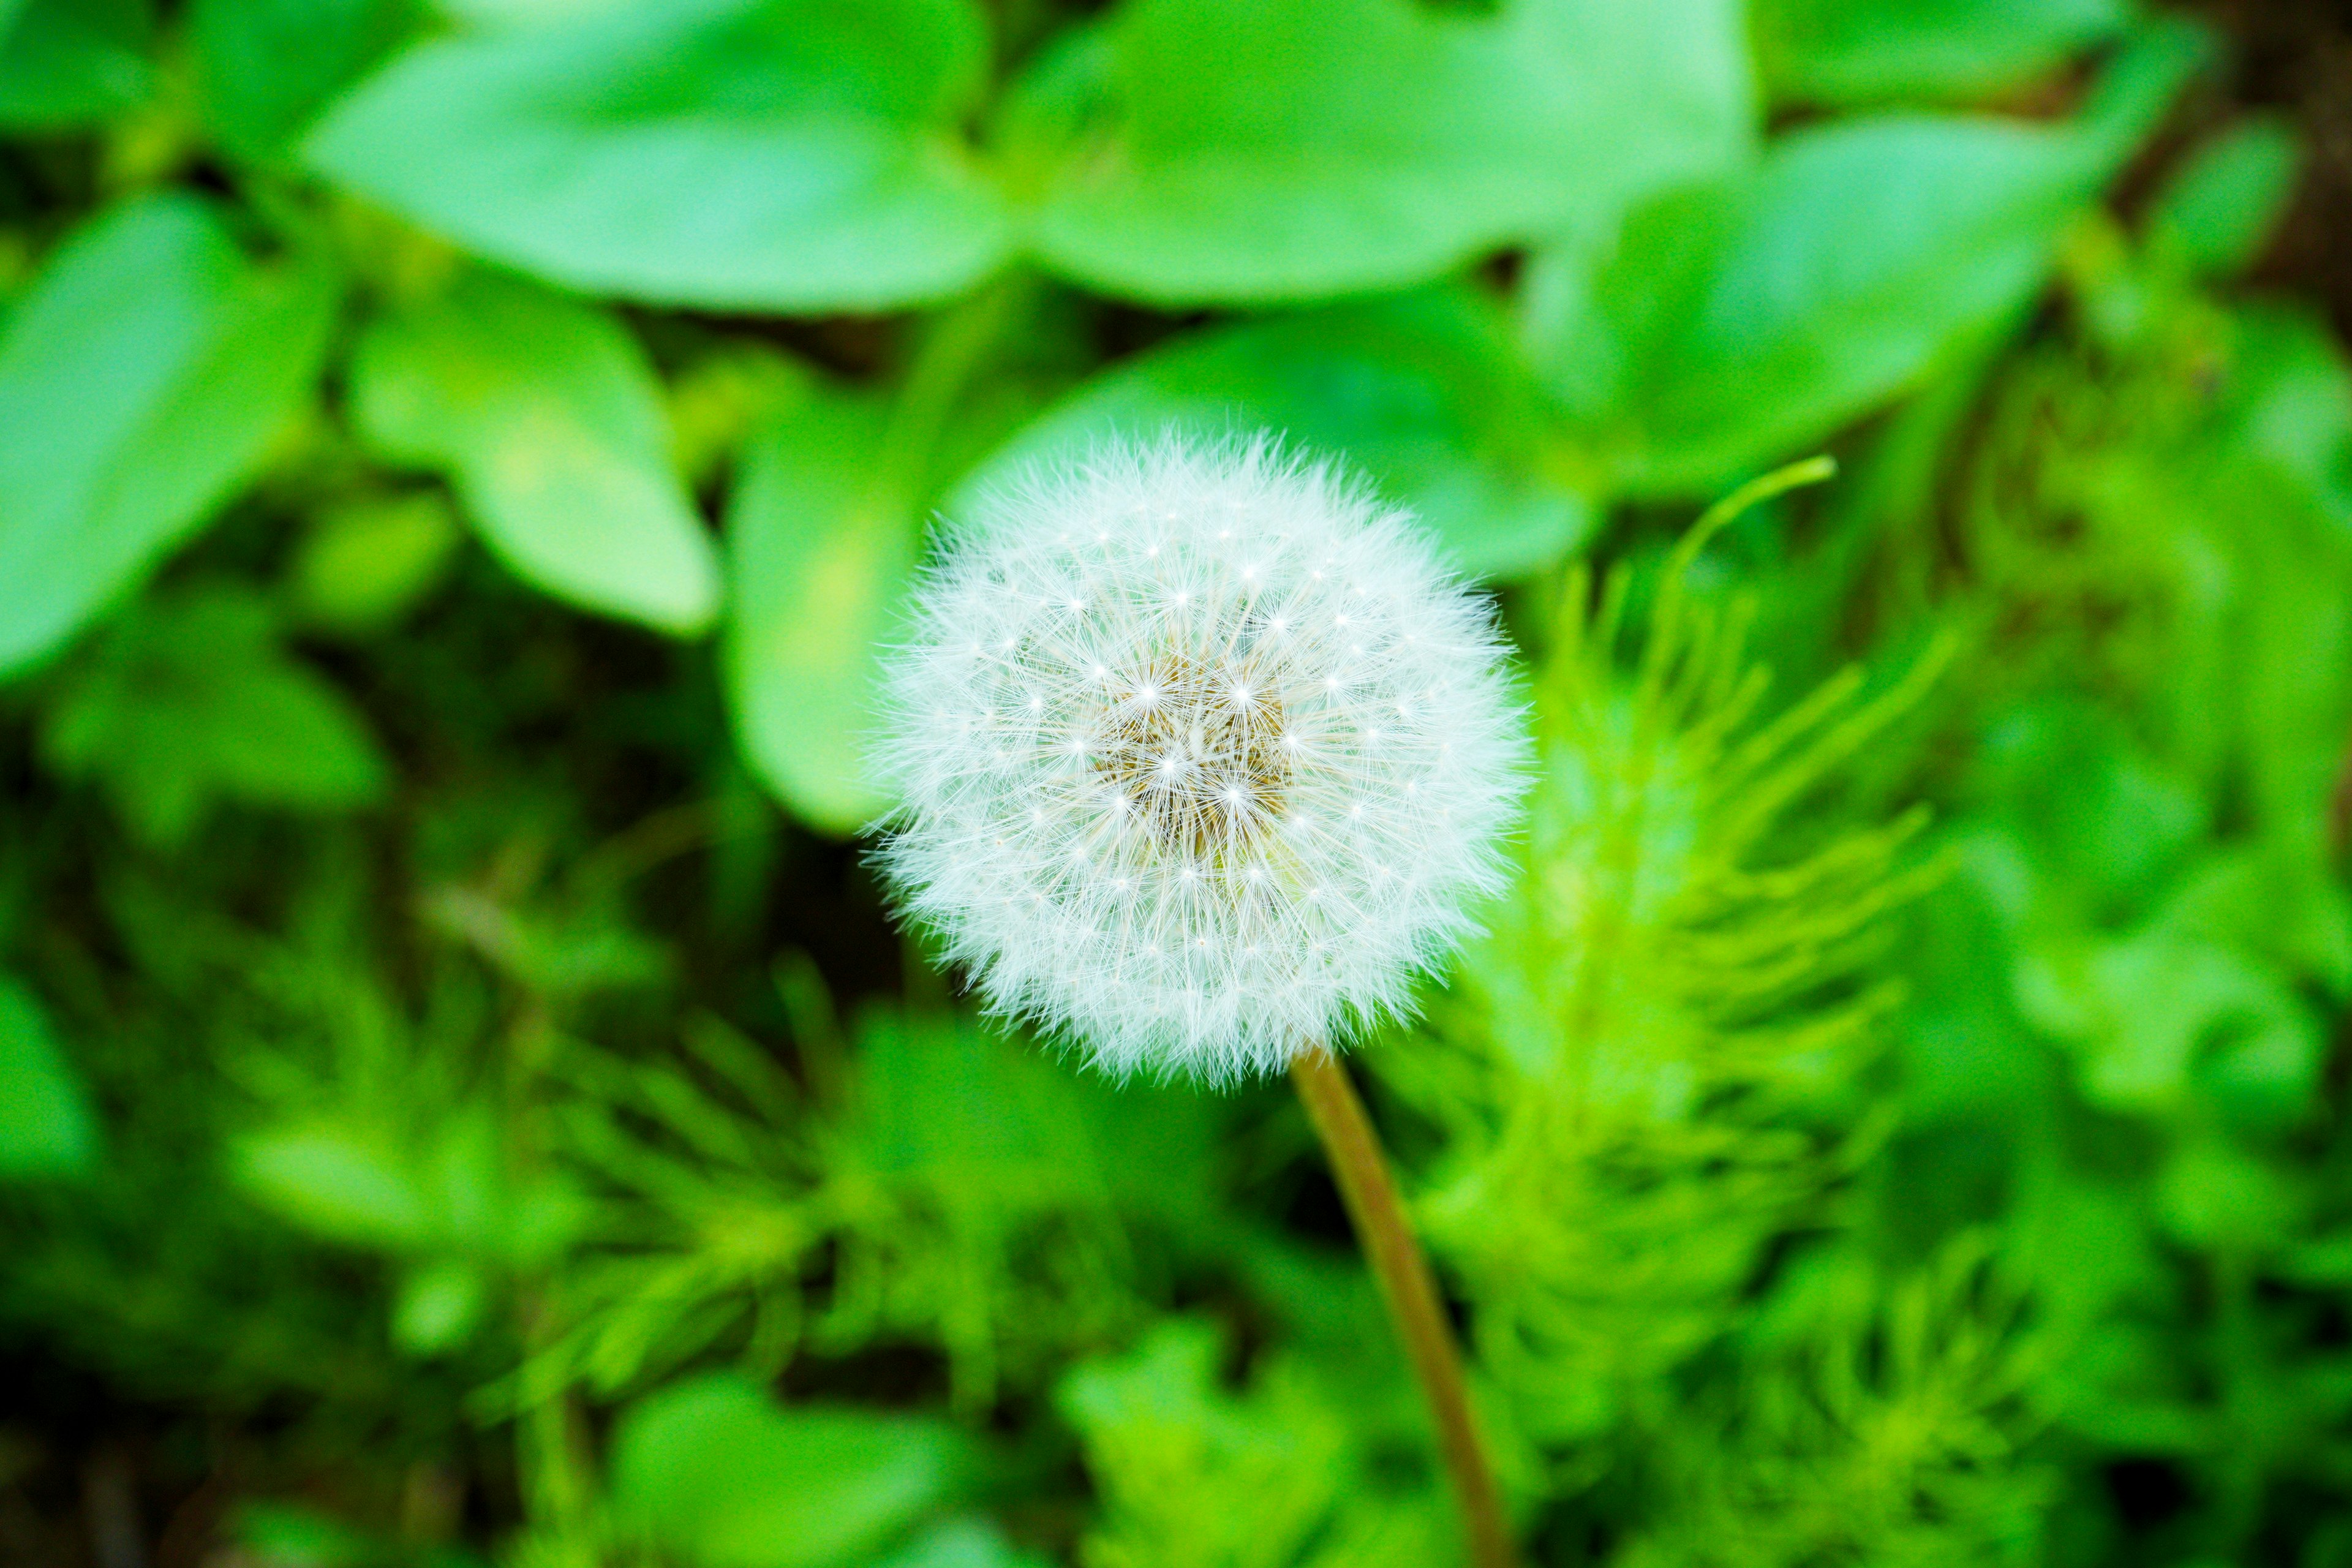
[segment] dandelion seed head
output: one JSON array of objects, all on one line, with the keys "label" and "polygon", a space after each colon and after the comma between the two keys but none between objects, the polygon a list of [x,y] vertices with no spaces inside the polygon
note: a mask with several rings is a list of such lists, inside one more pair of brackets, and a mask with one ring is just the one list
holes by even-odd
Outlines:
[{"label": "dandelion seed head", "polygon": [[[1442,566],[1419,526],[1334,467],[1287,453],[1268,437],[1203,445],[1171,436],[1033,471],[953,530],[918,588],[911,636],[889,664],[886,760],[902,800],[877,858],[904,912],[938,931],[992,1011],[1036,1022],[1115,1074],[1190,1075],[1216,1082],[1280,1068],[1312,1042],[1339,1045],[1410,1006],[1412,983],[1472,929],[1467,906],[1501,884],[1498,842],[1522,792],[1526,742],[1491,610]],[[940,725],[941,712],[977,714],[974,723]],[[1086,615],[1067,614],[1083,580]]]}]

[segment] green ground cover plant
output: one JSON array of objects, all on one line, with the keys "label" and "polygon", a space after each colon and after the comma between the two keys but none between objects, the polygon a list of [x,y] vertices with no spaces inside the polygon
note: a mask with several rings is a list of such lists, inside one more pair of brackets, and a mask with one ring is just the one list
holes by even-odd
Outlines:
[{"label": "green ground cover plant", "polygon": [[[2327,149],[2295,121],[2243,106],[2238,35],[2156,5],[2065,0],[0,0],[0,1561],[100,1568],[1447,1568],[1463,1552],[1428,1423],[1305,1117],[1279,1086],[1111,1080],[992,1021],[886,909],[865,848],[892,798],[870,762],[880,665],[932,534],[1032,462],[1121,434],[1276,432],[1358,468],[1498,604],[1536,752],[1507,889],[1417,1009],[1348,1054],[1447,1300],[1519,1552],[1538,1566],[2352,1565],[2352,366],[2312,279],[2268,264]],[[1814,456],[1829,464],[1706,531],[1707,504]]]}]

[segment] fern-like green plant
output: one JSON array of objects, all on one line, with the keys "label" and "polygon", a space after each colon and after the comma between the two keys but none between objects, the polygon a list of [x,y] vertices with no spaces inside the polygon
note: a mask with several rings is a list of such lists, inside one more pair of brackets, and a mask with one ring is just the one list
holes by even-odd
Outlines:
[{"label": "fern-like green plant", "polygon": [[1622,668],[1633,576],[1568,573],[1533,693],[1543,768],[1515,889],[1490,915],[1492,934],[1467,955],[1456,1000],[1437,1015],[1433,1041],[1380,1055],[1383,1079],[1446,1134],[1421,1205],[1431,1237],[1474,1299],[1478,1353],[1530,1439],[1549,1447],[1600,1433],[1624,1399],[1718,1335],[1769,1239],[1809,1213],[1867,1139],[1868,1117],[1809,1113],[1849,1090],[1894,991],[1874,967],[1890,932],[1886,916],[1927,884],[1934,868],[1904,859],[1922,815],[1837,831],[1807,822],[1803,810],[1845,763],[1916,700],[1938,666],[1933,654],[1874,696],[1859,669],[1843,672],[1774,717],[1764,714],[1770,681],[1743,647],[1752,603],[1695,598],[1688,575],[1708,536],[1761,494],[1820,474],[1807,465],[1733,498],[1692,530],[1664,565],[1631,670]]}]

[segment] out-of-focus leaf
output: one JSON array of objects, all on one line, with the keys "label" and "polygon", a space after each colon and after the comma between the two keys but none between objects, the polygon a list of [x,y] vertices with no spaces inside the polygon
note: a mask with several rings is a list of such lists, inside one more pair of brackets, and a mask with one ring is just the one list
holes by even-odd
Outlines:
[{"label": "out-of-focus leaf", "polygon": [[1949,100],[1981,97],[2060,66],[2074,53],[2120,32],[2132,15],[2126,0],[1759,0],[1754,18],[1759,57],[1776,90],[1786,97],[1838,104],[1913,98]]},{"label": "out-of-focus leaf", "polygon": [[88,1170],[99,1149],[96,1127],[81,1087],[65,1059],[35,998],[13,979],[0,974],[0,1179],[72,1175]]},{"label": "out-of-focus leaf", "polygon": [[798,310],[885,308],[952,294],[994,267],[1009,245],[1010,223],[995,194],[970,166],[952,121],[977,88],[986,56],[985,33],[971,0],[871,0],[850,7],[807,0],[682,0],[625,6],[573,24],[432,40],[405,54],[336,107],[308,141],[306,156],[318,171],[464,247],[581,289],[672,304]]},{"label": "out-of-focus leaf", "polygon": [[416,8],[415,0],[195,0],[188,25],[207,123],[224,145],[240,157],[259,162],[274,158],[347,86],[384,56],[410,26]]},{"label": "out-of-focus leaf", "polygon": [[1581,541],[1593,521],[1591,503],[1553,472],[1548,409],[1539,387],[1485,301],[1467,290],[1447,288],[1213,330],[1163,346],[1097,379],[1034,424],[960,487],[948,510],[967,510],[979,492],[1028,462],[1118,431],[1145,436],[1171,424],[1217,436],[1270,426],[1312,451],[1339,456],[1365,471],[1385,497],[1418,511],[1465,571],[1506,577],[1546,565]]},{"label": "out-of-focus leaf", "polygon": [[410,1352],[431,1354],[450,1347],[470,1331],[488,1270],[541,1268],[577,1239],[583,1221],[583,1199],[568,1177],[550,1170],[519,1180],[499,1141],[501,1131],[480,1100],[454,1099],[406,1129],[384,1121],[383,1100],[363,1096],[327,1109],[304,1110],[241,1138],[232,1146],[230,1173],[248,1196],[283,1220],[321,1240],[392,1255],[410,1266],[392,1314],[394,1335]]},{"label": "out-of-focus leaf", "polygon": [[[2122,1110],[2165,1112],[2181,1108],[2198,1077],[2218,1079],[2232,1099],[2294,1112],[2307,1097],[2320,1055],[2315,1026],[2286,983],[2238,952],[2158,928],[2126,940],[2078,948],[2045,947],[2030,953],[2019,974],[2019,1003],[2035,1024],[2081,1047],[2084,1091],[2102,1104]],[[2274,1110],[2265,1120],[2284,1120]]]},{"label": "out-of-focus leaf", "polygon": [[1981,735],[1974,763],[1973,793],[1998,803],[2015,845],[2004,872],[1983,849],[1970,852],[1981,873],[1977,879],[2009,920],[2106,925],[2137,921],[2151,912],[2162,889],[2183,871],[2207,823],[2206,805],[2188,783],[2134,745],[2114,716],[2087,702],[2053,699],[2017,705],[2000,715]]},{"label": "out-of-focus leaf", "polygon": [[2107,170],[2120,167],[2141,148],[2158,127],[2184,87],[2217,54],[2217,41],[2211,30],[2178,15],[2161,14],[2137,23],[2126,31],[2100,72],[2074,122],[2095,157]]},{"label": "out-of-focus leaf", "polygon": [[742,749],[761,780],[803,819],[835,835],[855,833],[887,805],[865,751],[875,712],[877,655],[917,562],[920,540],[916,504],[879,461],[888,415],[880,404],[829,395],[815,396],[768,426],[750,445],[729,510],[727,539],[732,601],[724,649],[731,709]]},{"label": "out-of-focus leaf", "polygon": [[779,1407],[748,1380],[722,1374],[672,1384],[625,1411],[614,1436],[611,1468],[614,1506],[656,1542],[698,1568],[826,1568],[851,1563],[884,1546],[955,1494],[973,1460],[964,1438],[943,1424],[849,1408]]},{"label": "out-of-focus leaf", "polygon": [[525,580],[568,601],[685,637],[703,630],[715,615],[719,593],[715,553],[670,461],[657,386],[641,352],[621,326],[601,311],[517,281],[475,272],[433,302],[376,321],[361,341],[352,367],[352,408],[362,434],[394,458],[448,469],[469,515],[493,550]]},{"label": "out-of-focus leaf", "polygon": [[1076,1077],[1033,1045],[952,1016],[904,1015],[877,1009],[861,1022],[852,1136],[863,1160],[877,1173],[928,1188],[930,1201],[1001,1219],[1055,1209],[1116,1205],[1182,1222],[1204,1217],[1211,1205],[1212,1132],[1202,1099],[1189,1089],[1135,1084],[1116,1088]]},{"label": "out-of-focus leaf", "polygon": [[341,631],[361,632],[380,628],[396,620],[440,580],[463,534],[446,498],[434,490],[351,504],[323,515],[305,539],[293,564],[292,584],[296,603],[308,622]]},{"label": "out-of-focus leaf", "polygon": [[49,765],[68,776],[93,776],[105,785],[119,809],[145,837],[166,846],[183,840],[208,807],[221,798],[266,806],[331,812],[363,805],[381,798],[388,769],[364,722],[335,687],[278,646],[269,608],[242,590],[218,588],[147,604],[110,630],[86,664],[75,669],[53,699],[40,739]]},{"label": "out-of-focus leaf", "polygon": [[2042,283],[2063,226],[2095,194],[2103,166],[2080,138],[2063,130],[1977,119],[1902,116],[1841,122],[1788,136],[1751,177],[1676,195],[1636,212],[1596,269],[1568,247],[1538,264],[1568,273],[1530,286],[1542,314],[1531,325],[1542,361],[1572,406],[1609,430],[1599,438],[1628,487],[1643,493],[1706,494],[1741,472],[1822,436],[1914,382],[1948,352],[2023,306]]},{"label": "out-of-focus leaf", "polygon": [[439,1235],[429,1194],[398,1151],[332,1122],[270,1131],[246,1138],[235,1151],[235,1173],[239,1183],[261,1203],[301,1227],[330,1240],[393,1251],[410,1251],[425,1247]]},{"label": "out-of-focus leaf", "polygon": [[1425,1481],[1380,1474],[1360,1452],[1376,1418],[1360,1398],[1348,1405],[1288,1353],[1262,1358],[1246,1390],[1231,1389],[1218,1372],[1221,1349],[1214,1328],[1198,1320],[1170,1318],[1128,1353],[1082,1363],[1061,1382],[1056,1402],[1082,1436],[1098,1499],[1098,1515],[1077,1555],[1089,1563],[1218,1563],[1242,1568],[1276,1568],[1294,1563],[1431,1563],[1451,1561],[1458,1549],[1458,1524]]},{"label": "out-of-focus leaf", "polygon": [[1633,197],[1725,168],[1747,149],[1752,109],[1738,9],[1718,0],[1666,0],[1632,6],[1603,0],[1507,0],[1496,16],[1449,15],[1403,0],[1337,0],[1305,6],[1264,0],[1138,0],[1047,54],[1020,87],[1007,135],[1013,163],[1041,187],[1034,237],[1049,262],[1090,284],[1160,301],[1299,299],[1419,282],[1487,247],[1611,215]]},{"label": "out-of-focus leaf", "polygon": [[467,26],[485,30],[573,23],[633,4],[637,0],[434,0],[434,9],[447,18]]},{"label": "out-of-focus leaf", "polygon": [[21,0],[12,26],[0,7],[0,130],[61,130],[93,123],[140,103],[152,89],[154,73],[145,53],[153,28],[148,0]]},{"label": "out-of-focus leaf", "polygon": [[2227,1249],[2266,1248],[2288,1241],[2299,1226],[2304,1206],[2297,1193],[2271,1166],[2215,1141],[2197,1139],[2175,1147],[2157,1182],[2158,1208],[2175,1235],[2192,1246]]},{"label": "out-of-focus leaf", "polygon": [[2149,238],[2196,274],[2223,277],[2254,262],[2282,217],[2294,184],[2302,153],[2292,128],[2272,119],[2249,119],[2197,151],[2159,195],[2147,219]]},{"label": "out-of-focus leaf", "polygon": [[873,1564],[873,1568],[1046,1568],[1044,1560],[1013,1547],[998,1530],[983,1521],[969,1517],[956,1517],[946,1521]]},{"label": "out-of-focus leaf", "polygon": [[2352,537],[2352,371],[2340,342],[2326,326],[2306,314],[2271,308],[2242,312],[2236,321],[2232,438],[2250,458],[2284,478],[2320,516]]},{"label": "out-of-focus leaf", "polygon": [[251,270],[206,206],[181,195],[140,197],[104,215],[64,245],[9,317],[0,342],[0,674],[47,655],[151,567],[251,473],[310,389],[334,310],[334,279],[312,267],[268,273]]},{"label": "out-of-focus leaf", "polygon": [[442,1258],[413,1272],[403,1282],[394,1303],[391,1325],[394,1342],[412,1354],[429,1357],[461,1346],[478,1324],[486,1303],[486,1283],[479,1268],[464,1258]]},{"label": "out-of-focus leaf", "polygon": [[1082,1087],[1032,1048],[961,1019],[908,1017],[884,1012],[869,1019],[860,1035],[857,1142],[876,1169],[897,1175],[921,1173],[948,1199],[1014,1213],[1030,1206],[1098,1201],[1105,1195],[1105,1156],[1087,1123]]}]

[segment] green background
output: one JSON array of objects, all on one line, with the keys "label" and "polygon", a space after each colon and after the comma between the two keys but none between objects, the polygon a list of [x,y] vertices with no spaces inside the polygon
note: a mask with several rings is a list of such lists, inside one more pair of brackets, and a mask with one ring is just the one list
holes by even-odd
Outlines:
[{"label": "green background", "polygon": [[[1528,1559],[1538,1565],[2352,1564],[2352,374],[2324,308],[2352,260],[2328,230],[2334,142],[2252,102],[2245,33],[2100,0],[0,0],[0,1560],[97,1567],[1442,1568],[1460,1552],[1423,1418],[1301,1115],[1281,1089],[1108,1083],[984,1022],[880,907],[858,837],[891,805],[866,766],[874,675],[931,524],[1032,461],[1122,432],[1275,430],[1358,466],[1497,597],[1523,667],[1541,765],[1510,889],[1423,1007],[1354,1059],[1470,1350],[1472,1387]],[[1675,553],[1697,510],[1746,479],[1821,451],[1842,468]]]}]

